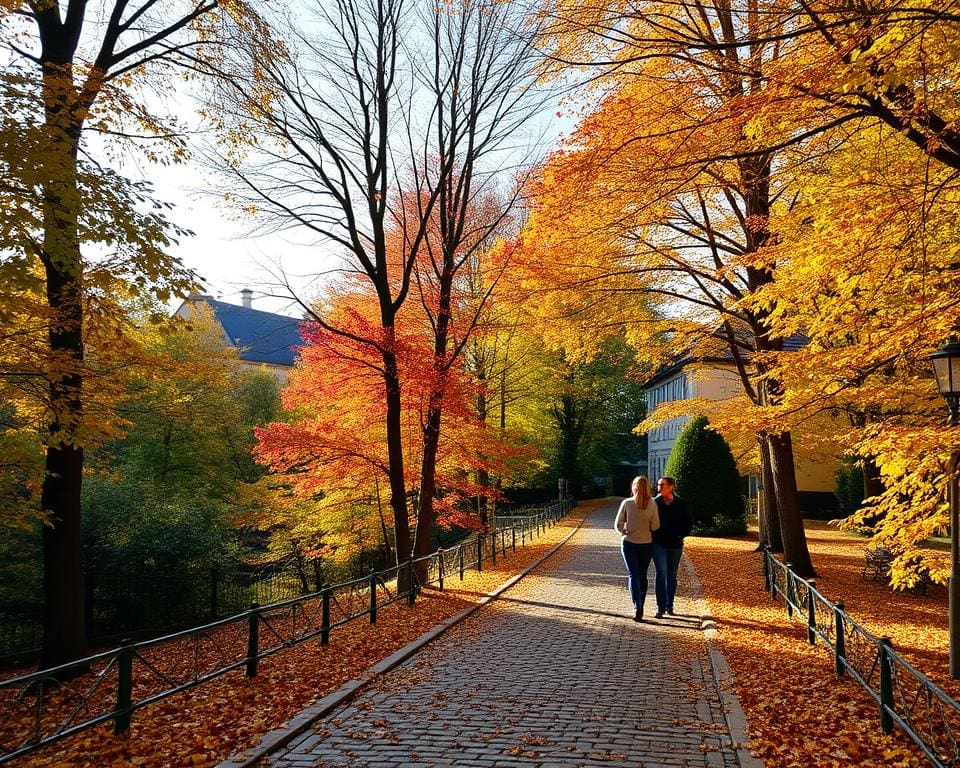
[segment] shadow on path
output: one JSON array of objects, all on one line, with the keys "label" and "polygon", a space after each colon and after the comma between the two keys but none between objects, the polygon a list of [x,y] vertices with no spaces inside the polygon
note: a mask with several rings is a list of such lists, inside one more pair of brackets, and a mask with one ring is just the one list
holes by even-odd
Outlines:
[{"label": "shadow on path", "polygon": [[595,511],[569,543],[498,599],[446,632],[416,656],[379,679],[264,764],[277,768],[305,768],[309,766],[368,766],[372,768],[427,768],[433,766],[519,766],[649,766],[728,768],[738,766],[706,644],[694,613],[687,609],[688,600],[678,596],[684,613],[642,623],[631,621],[618,537],[612,529],[614,506]]}]

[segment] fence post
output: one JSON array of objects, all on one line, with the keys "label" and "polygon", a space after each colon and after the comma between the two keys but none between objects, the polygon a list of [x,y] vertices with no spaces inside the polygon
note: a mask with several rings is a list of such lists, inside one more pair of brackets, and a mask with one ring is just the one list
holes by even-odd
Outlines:
[{"label": "fence post", "polygon": [[793,567],[792,563],[786,563],[786,597],[788,617],[792,618],[793,614],[795,595],[795,589],[793,577]]},{"label": "fence post", "polygon": [[409,605],[414,605],[416,598],[416,588],[414,581],[413,556],[411,555],[407,562],[407,571],[408,587],[409,585],[407,596]]},{"label": "fence post", "polygon": [[776,600],[777,598],[777,569],[778,565],[775,559],[772,550],[771,552],[768,547],[768,555],[769,561],[768,565],[769,569],[769,587],[771,599]]},{"label": "fence post", "polygon": [[331,586],[325,583],[322,589],[322,603],[321,626],[320,640],[322,645],[326,645],[329,643],[330,625],[330,612]]},{"label": "fence post", "polygon": [[377,577],[375,569],[371,569],[369,580],[370,598],[370,624],[376,624],[377,618],[377,597],[376,593],[377,589]]},{"label": "fence post", "polygon": [[477,568],[478,572],[482,572],[482,535],[478,533],[477,538]]},{"label": "fence post", "polygon": [[512,538],[512,550],[515,551],[516,549],[516,526],[515,524],[511,526]]},{"label": "fence post", "polygon": [[132,641],[128,639],[121,640],[118,661],[118,674],[117,697],[114,722],[114,734],[124,733],[129,729],[132,715],[133,667],[133,650],[130,646]]},{"label": "fence post", "polygon": [[459,546],[459,576],[461,582],[464,578],[465,562],[465,545],[462,541]]},{"label": "fence post", "polygon": [[495,566],[497,556],[496,537],[496,533],[494,530],[491,534],[491,554],[492,562]]},{"label": "fence post", "polygon": [[500,531],[501,551],[502,555],[506,556],[507,547],[506,542],[506,531],[502,529]]},{"label": "fence post", "polygon": [[816,581],[811,578],[808,582],[808,629],[807,633],[808,637],[808,643],[815,646],[816,638],[816,620],[815,597],[814,598]]},{"label": "fence post", "polygon": [[215,620],[218,615],[218,593],[220,578],[219,567],[217,563],[214,563],[211,569],[211,586],[210,609],[210,618]]},{"label": "fence post", "polygon": [[835,620],[835,671],[838,676],[843,676],[845,672],[845,646],[844,623],[843,617],[844,611],[844,603],[841,601],[836,604],[834,608]]},{"label": "fence post", "polygon": [[437,549],[438,567],[438,585],[441,592],[444,590],[444,557],[443,555],[444,551],[442,547]]},{"label": "fence post", "polygon": [[893,710],[894,702],[891,666],[889,651],[892,647],[891,640],[887,637],[882,637],[879,642],[878,651],[880,655],[879,659],[880,675],[880,720],[881,728],[886,735],[893,731],[893,719],[891,714]]},{"label": "fence post", "polygon": [[764,545],[762,551],[762,572],[765,592],[766,590],[769,594],[770,588],[770,573],[769,550],[768,545]]},{"label": "fence post", "polygon": [[259,621],[258,604],[255,602],[250,605],[248,620],[248,644],[246,666],[246,673],[248,677],[255,677],[257,674],[259,658]]}]

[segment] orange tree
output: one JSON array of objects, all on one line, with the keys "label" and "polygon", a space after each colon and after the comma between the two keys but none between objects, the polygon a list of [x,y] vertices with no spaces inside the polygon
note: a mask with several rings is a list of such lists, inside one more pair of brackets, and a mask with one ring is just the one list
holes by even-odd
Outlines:
[{"label": "orange tree", "polygon": [[[326,549],[339,558],[355,557],[363,543],[353,535],[366,530],[365,540],[389,543],[394,522],[385,512],[377,491],[389,475],[389,458],[381,437],[387,412],[381,395],[383,362],[364,345],[316,324],[307,324],[303,333],[306,344],[282,394],[286,419],[258,430],[258,454],[300,498],[314,498],[313,519],[299,522],[317,529]],[[449,367],[444,388],[445,428],[437,447],[435,483],[442,492],[435,500],[439,524],[476,528],[478,523],[465,501],[480,494],[488,495],[494,491],[471,480],[478,472],[506,474],[505,461],[515,452],[477,416],[473,404],[476,391],[460,365]],[[395,339],[402,396],[402,434],[406,456],[417,459],[423,447],[423,427],[436,386],[431,334],[423,332],[424,320],[402,323]],[[363,309],[375,300],[357,291],[346,290],[334,297],[328,296],[328,311],[340,328],[348,328],[360,339],[378,333]],[[417,488],[416,475],[405,478],[408,487]],[[416,305],[411,305],[400,317],[405,320]],[[422,524],[433,534],[433,522]]]},{"label": "orange tree", "polygon": [[[368,306],[379,320],[358,337],[355,324],[337,325],[346,315],[328,312],[322,303],[295,296],[313,321],[350,344],[368,344],[380,357],[390,500],[400,559],[424,549],[431,533],[435,492],[434,465],[439,444],[446,373],[459,355],[472,320],[454,304],[453,293],[472,254],[496,231],[506,211],[500,209],[478,215],[478,199],[494,186],[510,158],[506,138],[533,113],[534,54],[529,38],[516,34],[523,21],[514,5],[479,0],[411,5],[397,0],[378,4],[343,0],[319,9],[318,25],[287,29],[286,35],[298,42],[296,53],[271,62],[256,47],[236,50],[215,113],[225,126],[224,156],[238,188],[230,194],[246,210],[259,214],[265,226],[297,226],[333,246],[349,272],[360,275],[377,299]],[[406,332],[399,318],[416,278],[433,332],[434,389],[425,415],[420,465],[417,540],[413,541],[407,498],[410,487],[400,360]],[[255,141],[234,141],[239,132],[257,135]]]}]

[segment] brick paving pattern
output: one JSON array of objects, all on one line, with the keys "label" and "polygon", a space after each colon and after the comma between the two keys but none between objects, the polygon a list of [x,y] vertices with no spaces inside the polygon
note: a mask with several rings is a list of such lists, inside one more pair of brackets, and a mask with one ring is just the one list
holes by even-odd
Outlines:
[{"label": "brick paving pattern", "polygon": [[[612,529],[614,506],[595,511],[567,544],[504,595],[450,630],[415,657],[378,680],[350,702],[261,764],[276,768],[314,768],[340,766],[396,768],[540,766],[544,768],[579,766],[626,766],[648,768],[738,766],[693,600],[685,596],[690,584],[681,581],[676,617],[634,623],[617,536]],[[646,612],[654,612],[652,572]]]}]

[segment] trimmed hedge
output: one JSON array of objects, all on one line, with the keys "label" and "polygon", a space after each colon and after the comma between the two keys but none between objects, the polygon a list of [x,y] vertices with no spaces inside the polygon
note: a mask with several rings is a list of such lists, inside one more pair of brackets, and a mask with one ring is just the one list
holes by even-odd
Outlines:
[{"label": "trimmed hedge", "polygon": [[741,493],[739,473],[729,446],[719,433],[708,428],[708,418],[700,416],[688,422],[678,436],[668,461],[665,474],[676,479],[676,494],[687,502],[694,522],[694,533],[702,535],[733,535],[746,533],[746,507]]}]

